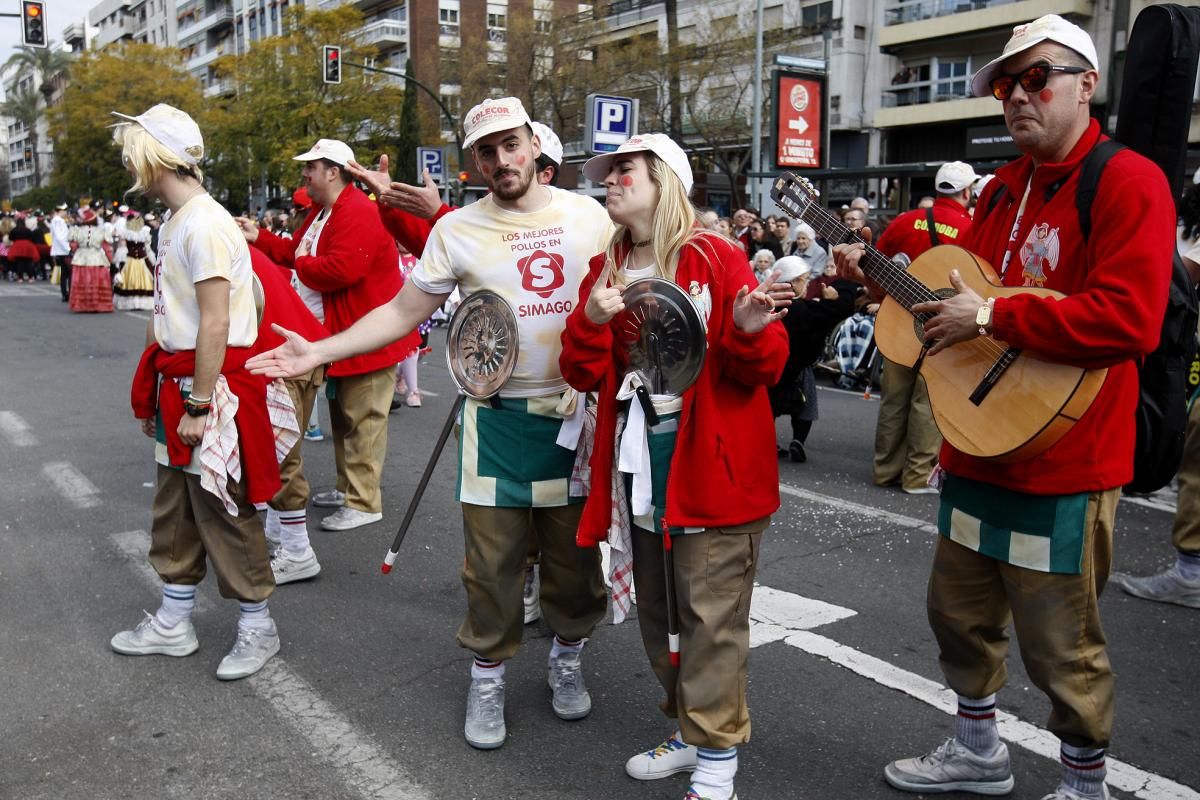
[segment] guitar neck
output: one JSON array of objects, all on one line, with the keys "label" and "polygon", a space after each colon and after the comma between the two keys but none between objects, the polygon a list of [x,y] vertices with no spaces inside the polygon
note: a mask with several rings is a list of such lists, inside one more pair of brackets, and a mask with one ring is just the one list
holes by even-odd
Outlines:
[{"label": "guitar neck", "polygon": [[907,273],[904,267],[890,259],[871,245],[865,242],[858,233],[851,230],[828,210],[806,197],[799,198],[804,202],[797,202],[796,193],[800,191],[780,178],[772,194],[777,205],[789,215],[810,224],[818,236],[826,240],[832,247],[840,244],[863,243],[867,249],[859,264],[865,276],[909,311],[914,304],[939,299],[923,283]]}]

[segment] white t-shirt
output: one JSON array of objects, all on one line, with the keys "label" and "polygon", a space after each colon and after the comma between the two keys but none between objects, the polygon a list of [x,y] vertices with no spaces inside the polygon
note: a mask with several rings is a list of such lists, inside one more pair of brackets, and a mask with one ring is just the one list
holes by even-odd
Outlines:
[{"label": "white t-shirt", "polygon": [[411,279],[420,289],[433,294],[451,293],[457,287],[466,296],[483,289],[494,291],[507,301],[517,319],[519,334],[518,363],[501,396],[518,398],[547,396],[567,389],[558,366],[564,322],[578,300],[578,291],[591,257],[604,250],[614,228],[604,208],[592,198],[543,185],[552,194],[549,204],[537,211],[522,214],[498,207],[492,195],[442,217],[435,225]]},{"label": "white t-shirt", "polygon": [[229,213],[207,193],[190,199],[177,213],[168,216],[160,230],[158,260],[155,269],[155,287],[153,321],[156,340],[168,353],[195,349],[200,316],[194,284],[213,278],[229,280],[230,302],[229,311],[230,325],[227,345],[232,346],[249,346],[255,342],[257,335],[257,318],[253,294],[251,258],[245,238]]}]

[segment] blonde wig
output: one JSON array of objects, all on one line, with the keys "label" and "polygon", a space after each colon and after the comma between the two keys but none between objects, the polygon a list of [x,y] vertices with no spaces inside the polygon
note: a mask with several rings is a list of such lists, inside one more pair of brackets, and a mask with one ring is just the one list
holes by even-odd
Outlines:
[{"label": "blonde wig", "polygon": [[122,163],[134,173],[135,183],[126,193],[146,193],[151,185],[165,172],[173,172],[180,178],[191,177],[203,183],[203,171],[196,165],[188,164],[157,140],[140,124],[130,122],[114,125],[114,141],[122,150]]}]

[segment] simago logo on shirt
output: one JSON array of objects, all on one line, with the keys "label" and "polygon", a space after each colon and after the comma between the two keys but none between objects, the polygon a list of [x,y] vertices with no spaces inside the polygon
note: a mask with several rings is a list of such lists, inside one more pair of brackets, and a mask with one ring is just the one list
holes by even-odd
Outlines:
[{"label": "simago logo on shirt", "polygon": [[[559,254],[539,249],[517,262],[517,267],[522,277],[522,289],[547,300],[559,289],[565,285],[564,258]],[[574,305],[572,300],[561,300],[556,302],[520,304],[517,310],[518,316],[525,317],[569,313]]]}]

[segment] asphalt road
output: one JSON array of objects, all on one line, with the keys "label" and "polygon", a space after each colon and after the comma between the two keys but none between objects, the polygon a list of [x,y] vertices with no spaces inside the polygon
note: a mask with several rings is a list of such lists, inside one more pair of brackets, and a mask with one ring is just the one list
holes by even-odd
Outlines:
[{"label": "asphalt road", "polygon": [[[157,607],[159,590],[144,560],[154,476],[151,443],[141,435],[128,407],[128,384],[145,336],[146,314],[71,315],[52,287],[0,287],[0,799],[127,798],[328,798],[398,800],[680,798],[687,778],[640,784],[624,776],[622,762],[672,730],[656,709],[659,691],[646,663],[634,621],[599,628],[585,651],[585,672],[595,707],[589,719],[568,724],[553,717],[544,678],[550,633],[539,623],[526,627],[526,645],[508,667],[508,743],[496,752],[474,752],[461,737],[469,659],[453,638],[465,606],[458,576],[462,547],[452,453],[443,457],[392,575],[378,570],[452,400],[452,388],[441,356],[442,334],[434,333],[435,353],[419,368],[425,406],[392,414],[382,524],[335,535],[310,526],[323,571],[314,581],[280,587],[270,602],[284,643],[280,654],[261,674],[239,682],[219,683],[212,673],[232,642],[237,609],[206,580],[196,621],[202,649],[187,659],[121,657],[109,650],[109,638]],[[749,693],[754,741],[740,750],[740,798],[902,798],[880,776],[886,761],[931,749],[952,727],[923,605],[936,500],[869,485],[875,401],[824,389],[806,464],[780,463],[783,506],[765,537],[758,575]],[[1109,767],[1119,797],[1200,799],[1200,612],[1134,600],[1113,589],[1102,597],[1102,612],[1118,677],[1117,723]],[[1014,645],[1008,686],[999,695],[1017,779],[1014,799],[1039,798],[1057,784],[1056,744],[1042,732],[1049,704],[1028,681]],[[1170,492],[1150,503],[1121,502],[1114,568],[1144,574],[1169,562]],[[305,444],[307,471],[316,491],[333,483],[332,444]]]}]

